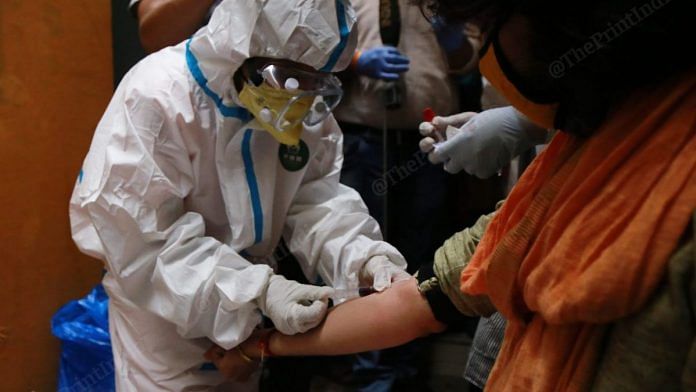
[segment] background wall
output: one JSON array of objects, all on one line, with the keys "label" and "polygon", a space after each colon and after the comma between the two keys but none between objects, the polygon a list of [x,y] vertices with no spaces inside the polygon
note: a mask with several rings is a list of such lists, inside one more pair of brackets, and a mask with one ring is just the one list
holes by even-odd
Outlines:
[{"label": "background wall", "polygon": [[101,263],[79,254],[70,237],[67,210],[69,197],[94,129],[112,93],[112,54],[109,0],[0,0],[0,208],[0,336],[0,391],[56,391],[59,342],[50,333],[50,318],[58,308],[69,300],[84,296],[100,279]]}]

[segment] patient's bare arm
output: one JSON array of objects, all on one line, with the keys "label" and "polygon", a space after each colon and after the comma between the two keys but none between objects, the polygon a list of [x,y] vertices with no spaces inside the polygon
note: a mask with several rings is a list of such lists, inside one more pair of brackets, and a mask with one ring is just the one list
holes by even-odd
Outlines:
[{"label": "patient's bare arm", "polygon": [[[326,355],[339,355],[393,347],[432,333],[440,332],[446,329],[445,325],[436,320],[424,296],[418,291],[416,278],[396,283],[390,288],[381,293],[371,295],[341,304],[331,310],[322,324],[316,328],[306,333],[290,336],[274,333],[270,336],[269,342],[270,350],[274,355],[283,356]],[[261,354],[257,344],[261,334],[257,334],[241,345],[241,349],[250,356],[258,358]]]}]

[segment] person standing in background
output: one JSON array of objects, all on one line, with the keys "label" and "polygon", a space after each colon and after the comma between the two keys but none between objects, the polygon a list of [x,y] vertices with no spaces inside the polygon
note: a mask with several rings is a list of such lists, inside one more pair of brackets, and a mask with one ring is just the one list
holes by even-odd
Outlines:
[{"label": "person standing in background", "polygon": [[[452,77],[447,53],[441,48],[433,28],[417,6],[411,5],[407,0],[378,2],[359,0],[352,2],[356,10],[358,21],[358,45],[351,67],[339,75],[342,79],[345,92],[344,98],[334,113],[345,136],[344,150],[345,158],[341,181],[357,190],[366,202],[371,213],[380,223],[382,227],[387,226],[387,238],[404,253],[409,264],[409,270],[414,272],[423,261],[423,256],[432,254],[431,243],[433,248],[442,242],[429,239],[434,229],[443,223],[440,201],[445,192],[445,175],[440,168],[430,165],[418,149],[419,135],[418,127],[422,120],[423,109],[430,107],[437,114],[445,115],[458,112],[459,106],[456,82]],[[384,42],[395,25],[399,26],[397,42]],[[386,13],[380,9],[390,5],[399,11]],[[380,26],[380,20],[388,19],[391,14],[390,26]],[[388,195],[387,207],[393,214],[384,210],[385,199]]]},{"label": "person standing in background", "polygon": [[[445,115],[460,112],[457,81],[451,74],[468,63],[464,59],[474,52],[462,29],[439,35],[418,7],[405,0],[385,0],[379,1],[355,0],[351,2],[356,9],[358,30],[358,45],[350,68],[340,74],[345,92],[344,99],[334,112],[344,135],[344,162],[340,182],[357,190],[365,201],[371,214],[380,224],[386,240],[399,249],[407,260],[409,272],[415,272],[422,263],[429,262],[435,250],[457,227],[447,197],[453,194],[451,178],[440,168],[430,163],[418,147],[420,136],[418,129],[425,108],[431,108],[437,114]],[[408,379],[415,374],[415,350],[413,346],[378,352],[359,354],[349,377],[351,386],[361,390],[384,391],[400,388],[394,386],[398,379]]]}]

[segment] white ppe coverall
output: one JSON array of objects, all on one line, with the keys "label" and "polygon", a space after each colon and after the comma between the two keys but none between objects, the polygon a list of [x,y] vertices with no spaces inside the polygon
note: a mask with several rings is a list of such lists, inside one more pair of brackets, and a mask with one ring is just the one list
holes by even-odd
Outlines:
[{"label": "white ppe coverall", "polygon": [[262,295],[272,274],[270,257],[282,235],[310,281],[318,277],[333,287],[357,288],[360,268],[373,256],[385,256],[403,268],[406,262],[397,250],[381,240],[380,229],[355,191],[338,183],[342,159],[342,135],[332,115],[315,127],[305,127],[301,137],[309,152],[304,166],[300,154],[289,157],[296,165],[283,165],[288,153],[269,133],[255,128],[247,111],[240,107],[232,77],[240,65],[249,57],[267,57],[291,60],[328,72],[344,69],[352,58],[355,35],[350,33],[356,17],[347,0],[224,0],[213,13],[210,22],[185,43],[164,49],[143,59],[123,78],[97,128],[69,204],[73,238],[81,251],[105,261],[107,272],[103,281],[110,298],[110,323],[118,391],[203,390],[222,383],[222,376],[215,370],[208,370],[202,355],[212,342],[229,349],[246,339],[262,318],[255,301]]}]

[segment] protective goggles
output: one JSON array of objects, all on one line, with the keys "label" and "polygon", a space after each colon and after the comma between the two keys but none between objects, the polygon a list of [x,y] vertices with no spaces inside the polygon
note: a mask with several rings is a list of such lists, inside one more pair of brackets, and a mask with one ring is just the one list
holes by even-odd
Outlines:
[{"label": "protective goggles", "polygon": [[288,99],[282,107],[278,107],[261,114],[263,120],[273,125],[277,130],[282,131],[291,129],[302,123],[308,126],[316,125],[323,121],[339,103],[342,97],[343,93],[339,79],[330,73],[308,71],[277,63],[269,63],[256,70],[256,75],[252,76],[253,72],[248,74],[247,81],[257,86],[264,82],[283,94]]}]

